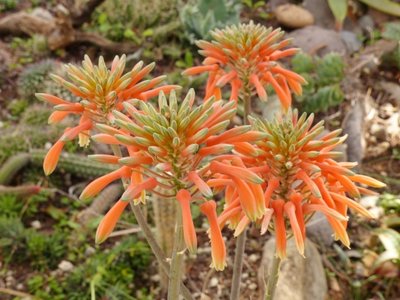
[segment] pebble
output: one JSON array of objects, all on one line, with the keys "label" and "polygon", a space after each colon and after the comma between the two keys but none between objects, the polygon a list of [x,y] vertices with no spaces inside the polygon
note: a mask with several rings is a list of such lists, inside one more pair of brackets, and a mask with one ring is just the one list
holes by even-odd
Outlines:
[{"label": "pebble", "polygon": [[41,224],[41,222],[37,220],[33,220],[35,221],[32,221],[30,225],[31,225],[32,228],[39,229],[42,227]]},{"label": "pebble", "polygon": [[161,278],[159,274],[156,274],[150,277],[151,281],[156,282],[160,282],[160,278]]},{"label": "pebble", "polygon": [[299,6],[291,4],[285,4],[277,7],[274,12],[278,22],[283,25],[287,27],[294,28],[301,28],[310,25],[314,24],[314,18],[312,14],[307,10]]},{"label": "pebble", "polygon": [[74,266],[71,262],[64,260],[63,261],[62,260],[58,266],[59,269],[65,272],[69,272],[73,270]]},{"label": "pebble", "polygon": [[85,255],[88,256],[93,255],[96,251],[93,247],[89,246],[88,246],[85,251]]},{"label": "pebble", "polygon": [[216,287],[218,284],[218,279],[216,277],[212,277],[209,284],[210,287]]},{"label": "pebble", "polygon": [[254,282],[252,283],[247,287],[251,290],[256,290],[257,288],[257,283],[256,285]]},{"label": "pebble", "polygon": [[259,255],[255,254],[251,254],[248,259],[249,259],[250,262],[255,262],[259,260]]}]

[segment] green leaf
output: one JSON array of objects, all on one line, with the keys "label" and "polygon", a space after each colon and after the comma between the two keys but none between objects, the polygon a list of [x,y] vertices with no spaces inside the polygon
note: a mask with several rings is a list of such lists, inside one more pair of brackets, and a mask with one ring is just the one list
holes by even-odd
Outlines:
[{"label": "green leaf", "polygon": [[389,0],[379,0],[381,1],[373,0],[360,0],[360,1],[373,8],[380,11],[390,15],[392,15],[400,17],[400,4],[394,2]]},{"label": "green leaf", "polygon": [[392,229],[388,228],[378,228],[372,232],[378,236],[386,251],[381,254],[374,263],[374,269],[379,267],[384,261],[391,260],[396,259],[396,260],[400,259],[400,234],[396,231]]},{"label": "green leaf", "polygon": [[347,15],[348,4],[347,0],[328,0],[328,3],[331,10],[336,19],[339,24],[342,24],[344,20]]},{"label": "green leaf", "polygon": [[383,38],[397,41],[400,41],[400,22],[389,22],[384,25],[384,29],[382,33],[382,36]]},{"label": "green leaf", "polygon": [[293,71],[297,73],[311,73],[314,69],[314,65],[312,57],[308,54],[300,52],[293,57],[291,63],[292,63]]}]

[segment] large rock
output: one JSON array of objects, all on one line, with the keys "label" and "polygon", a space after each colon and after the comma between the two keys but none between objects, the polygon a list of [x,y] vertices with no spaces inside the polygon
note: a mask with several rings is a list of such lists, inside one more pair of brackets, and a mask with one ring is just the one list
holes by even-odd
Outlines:
[{"label": "large rock", "polygon": [[[325,300],[328,291],[327,283],[321,257],[316,247],[310,241],[306,240],[305,255],[306,259],[300,255],[297,250],[293,239],[290,239],[287,244],[287,258],[282,262],[278,281],[275,293],[274,300],[307,300],[311,299],[316,300]],[[264,272],[270,268],[275,250],[275,239],[271,238],[264,246],[262,264],[259,270],[259,274],[261,291],[260,299],[264,299],[264,292],[263,276]]]},{"label": "large rock", "polygon": [[282,25],[291,28],[301,28],[310,25],[314,24],[314,18],[312,14],[307,10],[297,5],[289,4],[285,4],[277,7],[274,12],[278,22]]},{"label": "large rock", "polygon": [[304,0],[303,3],[304,8],[308,10],[313,15],[315,20],[315,24],[322,27],[327,28],[333,29],[335,25],[335,19],[329,7],[328,2],[329,1],[313,0]]},{"label": "large rock", "polygon": [[288,38],[293,38],[293,46],[301,48],[305,52],[313,54],[315,53],[322,56],[331,52],[336,52],[343,55],[348,54],[348,50],[345,43],[342,39],[340,34],[334,30],[330,30],[326,29],[316,26],[307,26],[307,27],[300,29],[295,30],[288,34]]}]

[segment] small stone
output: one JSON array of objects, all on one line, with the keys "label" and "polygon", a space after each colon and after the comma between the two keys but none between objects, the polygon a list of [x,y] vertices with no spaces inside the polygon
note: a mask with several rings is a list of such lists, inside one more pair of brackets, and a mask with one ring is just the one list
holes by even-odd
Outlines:
[{"label": "small stone", "polygon": [[363,16],[358,20],[358,22],[363,31],[364,30],[366,33],[370,33],[374,30],[374,26],[375,26],[373,18],[369,15],[367,14]]},{"label": "small stone", "polygon": [[249,275],[248,273],[242,273],[242,277],[241,275],[242,280],[246,279],[250,276]]},{"label": "small stone", "polygon": [[37,220],[33,220],[35,221],[32,221],[30,225],[31,225],[32,228],[39,229],[42,227],[41,224],[41,222]]},{"label": "small stone", "polygon": [[72,271],[74,267],[74,266],[71,262],[64,260],[62,261],[61,261],[59,265],[58,266],[58,267],[61,271],[68,272]]},{"label": "small stone", "polygon": [[24,284],[20,283],[16,285],[16,289],[19,290],[24,290]]},{"label": "small stone", "polygon": [[216,287],[218,284],[218,278],[214,277],[212,277],[209,284],[210,287]]},{"label": "small stone", "polygon": [[256,290],[257,288],[257,283],[256,285],[254,282],[252,283],[247,287],[251,290]]},{"label": "small stone", "polygon": [[340,34],[341,37],[346,46],[347,49],[350,54],[355,52],[361,49],[362,45],[361,41],[357,38],[357,36],[354,32],[348,31],[341,31]]},{"label": "small stone", "polygon": [[377,205],[377,203],[379,199],[379,196],[373,195],[369,196],[366,196],[361,198],[360,203],[362,206],[368,209],[369,208],[378,206]]},{"label": "small stone", "polygon": [[286,4],[277,7],[274,12],[278,22],[283,25],[287,27],[294,28],[301,28],[310,25],[314,24],[314,18],[312,14],[307,10],[299,6],[291,4]]},{"label": "small stone", "polygon": [[96,251],[93,247],[89,246],[88,246],[85,251],[85,256],[89,256],[94,254]]},{"label": "small stone", "polygon": [[160,278],[161,278],[159,274],[156,274],[150,277],[151,281],[156,282],[160,282]]},{"label": "small stone", "polygon": [[255,254],[251,254],[248,259],[249,259],[250,262],[255,262],[259,260],[259,255]]}]

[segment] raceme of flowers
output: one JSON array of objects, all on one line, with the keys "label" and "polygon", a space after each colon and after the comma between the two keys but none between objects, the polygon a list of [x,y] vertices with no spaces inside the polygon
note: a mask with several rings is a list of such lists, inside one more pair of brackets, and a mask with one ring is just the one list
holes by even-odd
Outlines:
[{"label": "raceme of flowers", "polygon": [[[142,192],[151,191],[165,198],[176,198],[181,208],[184,237],[188,249],[193,253],[197,247],[197,239],[191,213],[191,205],[200,204],[200,210],[208,219],[210,226],[209,236],[211,241],[213,266],[218,270],[222,270],[225,265],[226,251],[220,228],[217,220],[216,205],[213,192],[206,182],[212,175],[228,172],[238,173],[237,181],[243,185],[257,186],[260,193],[262,179],[242,166],[231,166],[225,154],[230,152],[236,145],[253,142],[265,138],[265,134],[251,130],[251,126],[240,126],[225,130],[236,111],[233,102],[226,102],[212,98],[197,107],[193,106],[195,98],[194,90],[190,90],[184,100],[179,102],[173,90],[168,100],[163,93],[159,93],[158,106],[138,100],[130,100],[122,103],[126,113],[116,110],[112,112],[115,126],[100,124],[96,127],[103,133],[92,136],[93,140],[107,144],[123,146],[127,149],[127,156],[121,157],[110,155],[94,155],[89,157],[98,161],[120,165],[119,169],[97,179],[88,185],[81,194],[81,199],[91,198],[113,181],[122,178],[129,183],[120,200],[113,206],[100,223],[96,237],[97,242],[103,242],[113,230],[122,212],[131,199],[137,204],[145,201]],[[264,203],[260,197],[255,217],[259,217],[265,212]],[[243,198],[243,204],[248,200]]]},{"label": "raceme of flowers", "polygon": [[115,109],[122,109],[122,103],[128,99],[135,98],[145,101],[158,95],[160,91],[167,93],[179,87],[174,85],[167,85],[156,87],[165,80],[165,76],[160,76],[150,80],[143,79],[151,72],[155,65],[154,63],[148,65],[143,67],[143,62],[138,63],[128,72],[124,74],[126,59],[125,54],[120,57],[116,56],[113,61],[110,69],[108,69],[101,55],[97,66],[92,63],[89,57],[86,54],[81,67],[76,66],[72,64],[65,65],[67,76],[67,80],[57,75],[52,75],[53,79],[73,94],[83,99],[78,103],[73,103],[53,95],[42,93],[36,93],[37,98],[54,105],[54,112],[50,115],[49,120],[50,124],[58,123],[71,114],[80,115],[79,123],[76,127],[66,129],[64,133],[48,152],[43,165],[46,175],[52,174],[57,164],[61,152],[66,142],[73,140],[79,136],[79,143],[82,147],[88,145],[91,131],[93,127],[94,123],[110,123],[111,111]]},{"label": "raceme of flowers", "polygon": [[221,99],[221,88],[229,83],[231,87],[230,99],[236,101],[245,94],[255,92],[262,101],[267,101],[267,93],[264,87],[269,84],[273,87],[284,109],[287,110],[291,105],[292,99],[291,90],[299,96],[302,92],[302,84],[306,83],[303,77],[281,66],[279,60],[293,55],[298,52],[297,48],[282,49],[290,44],[290,39],[281,40],[284,32],[279,29],[274,30],[251,22],[247,24],[234,25],[221,29],[217,29],[211,32],[214,41],[198,41],[197,45],[202,49],[198,52],[205,57],[201,66],[192,67],[183,72],[187,75],[194,75],[207,72],[208,76],[205,99],[213,95]]},{"label": "raceme of flowers", "polygon": [[252,120],[255,129],[264,133],[266,137],[262,140],[256,141],[254,145],[235,146],[235,152],[239,155],[238,162],[244,162],[247,167],[266,182],[262,185],[262,194],[257,197],[258,193],[242,184],[238,184],[236,175],[229,174],[207,181],[210,186],[226,186],[225,195],[226,204],[224,210],[218,219],[221,228],[227,223],[235,232],[235,236],[239,235],[248,224],[255,219],[248,211],[255,209],[255,204],[249,208],[244,206],[239,198],[245,196],[251,198],[263,197],[265,205],[264,215],[255,220],[260,227],[263,235],[269,228],[276,233],[276,239],[277,255],[283,258],[286,253],[287,229],[291,229],[299,252],[304,256],[304,244],[306,236],[305,224],[314,212],[319,211],[325,215],[333,230],[336,238],[349,248],[350,242],[346,231],[349,208],[368,218],[372,217],[368,211],[355,201],[362,194],[369,194],[374,193],[359,184],[379,188],[386,185],[370,177],[356,174],[351,170],[357,164],[349,162],[336,162],[336,158],[341,156],[342,152],[332,151],[338,146],[343,143],[346,137],[339,137],[341,130],[330,132],[324,132],[323,120],[313,126],[313,114],[308,117],[304,113],[299,117],[297,111],[289,110],[287,114],[273,122],[257,119]]}]

